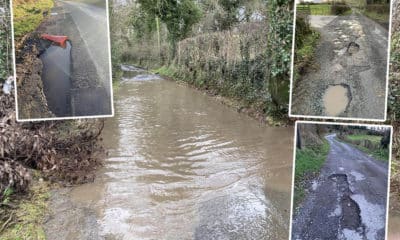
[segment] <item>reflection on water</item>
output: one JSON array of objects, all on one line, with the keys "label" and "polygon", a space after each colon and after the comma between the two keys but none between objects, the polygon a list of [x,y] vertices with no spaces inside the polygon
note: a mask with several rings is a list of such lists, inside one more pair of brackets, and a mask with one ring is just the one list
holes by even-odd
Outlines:
[{"label": "reflection on water", "polygon": [[71,86],[70,72],[71,70],[71,43],[67,40],[65,48],[59,46],[53,45],[48,48],[40,57],[40,58],[43,63],[43,68],[41,77],[43,82],[44,87],[44,91],[48,104],[49,108],[57,117],[70,116],[71,108],[70,104]]},{"label": "reflection on water", "polygon": [[115,118],[107,120],[103,136],[109,155],[104,168],[95,183],[76,188],[74,192],[74,200],[91,204],[98,214],[103,235],[111,235],[123,239],[262,239],[283,239],[288,237],[292,151],[292,128],[272,128],[258,125],[256,121],[240,114],[197,91],[173,82],[158,79],[150,81],[126,81],[115,91]]}]

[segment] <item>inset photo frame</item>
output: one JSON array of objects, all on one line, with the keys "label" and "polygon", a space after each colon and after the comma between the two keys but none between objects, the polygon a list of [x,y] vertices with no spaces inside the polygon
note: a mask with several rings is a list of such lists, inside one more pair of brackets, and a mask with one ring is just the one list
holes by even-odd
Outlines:
[{"label": "inset photo frame", "polygon": [[291,239],[369,239],[373,240],[386,239],[389,203],[389,188],[391,165],[391,152],[393,128],[387,125],[377,125],[297,121],[295,127],[294,154],[290,233]]},{"label": "inset photo frame", "polygon": [[112,82],[111,51],[110,42],[108,0],[76,1],[53,1],[49,0],[25,1],[11,0],[13,38],[15,57],[14,71],[16,78],[15,85],[17,121],[63,120],[68,119],[87,118],[114,117]]},{"label": "inset photo frame", "polygon": [[292,64],[289,109],[289,117],[349,120],[376,121],[382,122],[386,120],[390,50],[391,4],[385,2],[378,4],[366,2],[344,0],[340,1],[330,1],[302,0],[296,1],[294,15],[294,28],[292,52]]}]

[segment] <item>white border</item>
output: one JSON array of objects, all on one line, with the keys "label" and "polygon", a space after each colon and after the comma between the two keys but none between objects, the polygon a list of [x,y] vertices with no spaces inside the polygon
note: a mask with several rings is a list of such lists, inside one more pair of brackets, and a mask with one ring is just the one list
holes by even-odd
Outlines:
[{"label": "white border", "polygon": [[110,85],[111,110],[111,114],[107,115],[80,116],[63,117],[45,118],[20,119],[19,120],[18,102],[17,85],[16,80],[17,82],[16,66],[14,30],[13,9],[13,0],[10,0],[11,27],[12,31],[12,40],[13,60],[14,80],[15,102],[16,118],[17,122],[33,122],[38,121],[61,120],[65,120],[84,119],[101,118],[105,118],[114,117],[115,112],[114,111],[114,103],[112,75],[112,67],[111,44],[110,29],[109,8],[109,0],[105,0],[106,2],[106,11],[107,23],[108,45],[109,63]]},{"label": "white border", "polygon": [[297,0],[294,3],[294,8],[293,29],[292,46],[291,65],[290,82],[289,105],[289,117],[298,118],[321,119],[339,120],[354,121],[367,121],[384,122],[387,120],[387,116],[389,85],[389,79],[390,61],[391,41],[392,19],[392,13],[393,1],[391,0],[390,3],[389,28],[388,33],[388,39],[387,62],[386,80],[385,99],[385,104],[384,119],[368,119],[362,118],[342,117],[324,116],[304,115],[300,115],[292,114],[291,108],[292,106],[293,83],[294,73],[294,64],[295,42],[296,25],[297,9]]},{"label": "white border", "polygon": [[385,239],[387,239],[388,233],[389,206],[390,202],[390,183],[391,171],[392,153],[393,131],[393,126],[389,125],[375,124],[362,124],[354,123],[332,122],[324,122],[312,121],[298,120],[295,124],[294,132],[293,151],[292,177],[291,195],[290,214],[289,238],[289,240],[292,240],[292,232],[293,216],[294,186],[295,170],[296,156],[296,152],[297,134],[298,124],[313,124],[328,125],[357,126],[362,126],[385,127],[390,128],[390,142],[388,147],[389,151],[388,168],[387,184],[386,205],[385,228]]}]

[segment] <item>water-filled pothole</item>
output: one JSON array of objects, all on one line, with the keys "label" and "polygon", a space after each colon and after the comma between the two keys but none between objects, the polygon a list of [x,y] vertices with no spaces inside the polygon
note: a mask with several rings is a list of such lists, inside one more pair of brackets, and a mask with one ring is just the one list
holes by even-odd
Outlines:
[{"label": "water-filled pothole", "polygon": [[56,116],[60,117],[65,116],[69,116],[71,111],[70,101],[71,81],[70,77],[71,71],[71,43],[67,40],[65,47],[61,47],[56,45],[51,45],[39,56],[43,64],[43,68],[41,77],[43,82],[44,87],[44,91],[48,104],[49,108]]},{"label": "water-filled pothole", "polygon": [[344,112],[349,104],[351,100],[351,96],[350,89],[348,85],[342,84],[338,84],[340,85],[332,85],[327,88],[323,97],[323,101],[325,112],[328,116],[337,116]]}]

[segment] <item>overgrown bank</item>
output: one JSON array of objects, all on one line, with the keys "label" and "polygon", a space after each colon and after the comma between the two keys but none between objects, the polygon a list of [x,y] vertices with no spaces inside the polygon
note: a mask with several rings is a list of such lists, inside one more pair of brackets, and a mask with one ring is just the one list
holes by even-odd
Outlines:
[{"label": "overgrown bank", "polygon": [[295,61],[293,72],[293,81],[294,87],[298,85],[302,77],[308,72],[314,70],[318,67],[315,63],[315,54],[316,48],[319,42],[320,37],[320,33],[311,27],[306,15],[301,15],[300,12],[296,19],[295,47],[294,56],[294,63]]},{"label": "overgrown bank", "polygon": [[[0,130],[1,134],[0,143],[0,209],[2,213],[0,219],[0,226],[4,226],[0,234],[0,239],[24,239],[28,231],[37,231],[35,223],[42,223],[43,208],[37,209],[38,213],[34,212],[37,206],[30,208],[29,200],[24,200],[25,196],[33,199],[42,196],[46,192],[35,193],[38,184],[33,181],[34,185],[30,184],[34,178],[37,182],[40,178],[49,182],[80,183],[93,180],[96,167],[100,164],[103,152],[99,136],[102,130],[103,122],[99,120],[52,121],[33,123],[17,123],[15,117],[15,103],[13,95],[0,94]],[[14,200],[23,198],[20,202]],[[29,228],[33,223],[35,227]],[[43,202],[46,199],[39,199]]]},{"label": "overgrown bank", "polygon": [[389,158],[389,153],[390,149],[389,148],[390,136],[389,132],[382,135],[360,133],[353,133],[348,135],[344,134],[337,137],[341,140],[351,144],[360,150],[372,156],[376,159],[381,161],[388,162]]},{"label": "overgrown bank", "polygon": [[326,160],[330,148],[328,141],[324,137],[326,131],[323,127],[314,125],[300,125],[299,123],[297,134],[297,142],[295,162],[295,171],[294,175],[295,179],[293,201],[293,210],[297,209],[307,194],[308,189],[310,189],[313,181],[319,176],[322,167]]},{"label": "overgrown bank", "polygon": [[390,72],[389,80],[388,114],[388,118],[394,129],[393,137],[392,156],[391,189],[391,198],[390,205],[391,209],[400,213],[400,139],[400,65],[400,14],[400,0],[394,0],[392,7],[392,24],[391,47]]},{"label": "overgrown bank", "polygon": [[[271,1],[267,4],[264,0],[242,1],[220,1],[210,0],[198,2],[188,0],[181,3],[170,1],[172,6],[156,1],[150,6],[143,1],[129,5],[119,5],[114,2],[111,14],[111,22],[115,22],[123,16],[127,16],[126,20],[112,27],[113,51],[114,67],[117,62],[124,62],[151,69],[158,69],[159,73],[170,76],[177,80],[184,81],[198,88],[213,94],[228,97],[242,102],[242,109],[253,109],[257,113],[258,118],[265,120],[267,116],[271,118],[282,119],[286,118],[288,106],[289,78],[292,31],[292,1]],[[184,25],[180,26],[173,25],[174,21],[182,21]],[[180,9],[179,14],[174,15],[176,9]],[[169,9],[160,13],[158,9]],[[169,19],[167,14],[173,14]]]}]

